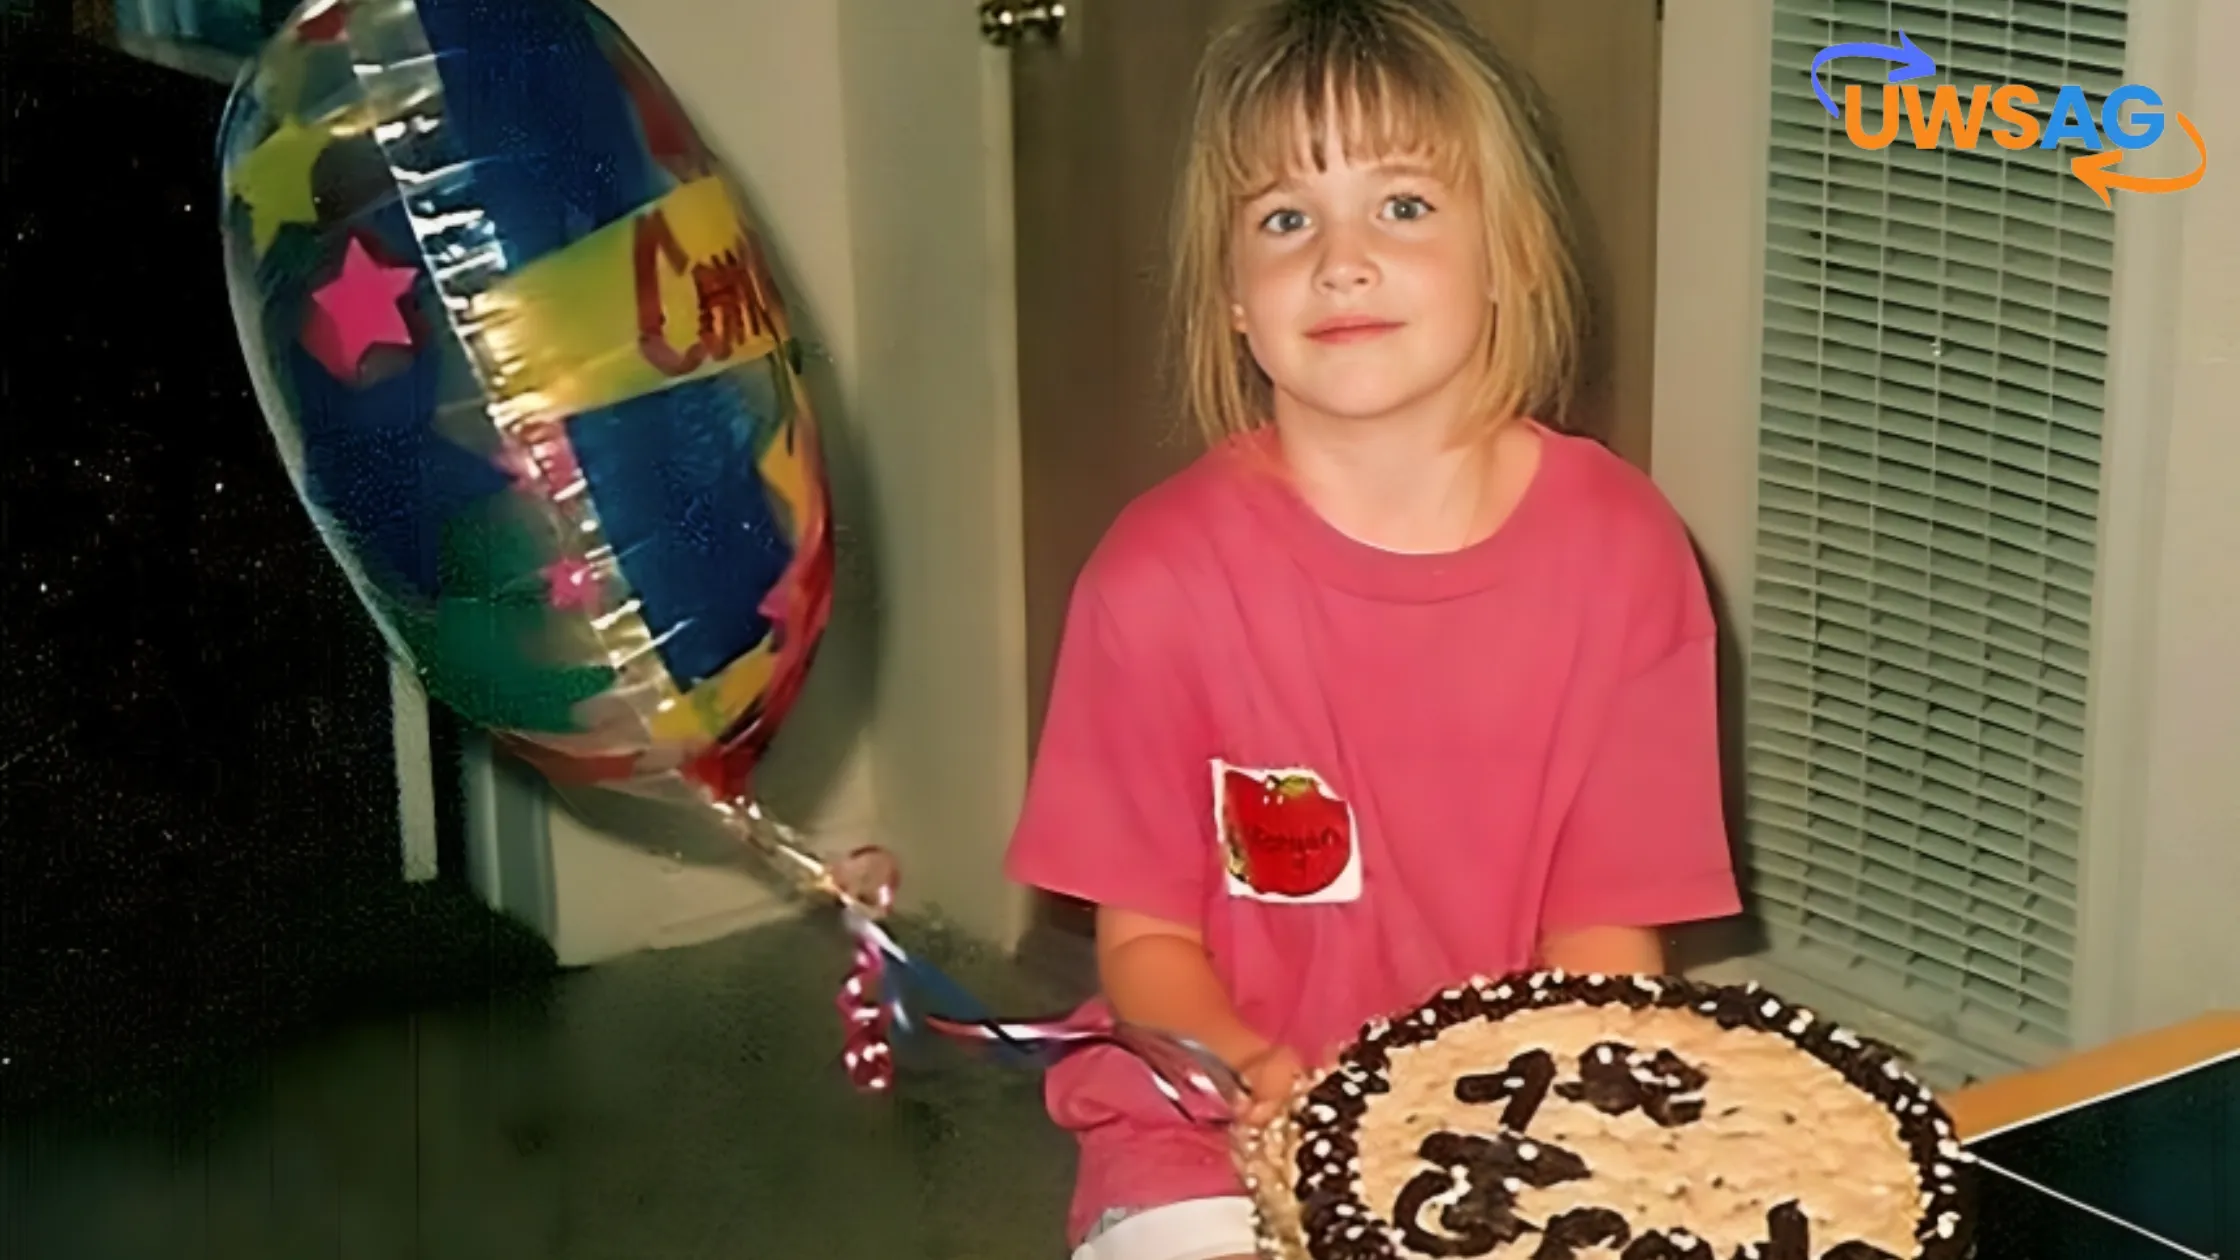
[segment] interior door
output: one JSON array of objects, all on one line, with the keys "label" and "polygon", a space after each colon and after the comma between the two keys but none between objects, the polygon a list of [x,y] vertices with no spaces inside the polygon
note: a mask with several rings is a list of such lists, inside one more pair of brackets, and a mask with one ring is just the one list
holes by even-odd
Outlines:
[{"label": "interior door", "polygon": [[1532,80],[1551,108],[1554,141],[1573,186],[1571,206],[1595,318],[1585,377],[1569,423],[1606,441],[1616,452],[1644,470],[1649,466],[1655,299],[1659,74],[1662,0],[1457,0],[1512,64]]},{"label": "interior door", "polygon": [[[1198,440],[1172,403],[1163,286],[1169,206],[1178,170],[1195,64],[1212,30],[1266,0],[1069,0],[1063,5],[990,1],[981,11],[994,24],[1011,16],[1021,428],[1030,738],[1037,735],[1074,575],[1122,505],[1195,456]],[[1463,0],[1464,7],[1549,100],[1575,185],[1584,265],[1601,316],[1588,382],[1572,419],[1645,468],[1647,460],[1653,305],[1659,5],[1656,0]],[[1085,929],[1081,908],[1044,906],[1037,925]]]},{"label": "interior door", "polygon": [[1195,435],[1182,424],[1165,369],[1164,271],[1168,206],[1177,177],[1195,62],[1216,24],[1240,5],[1219,0],[1071,0],[1055,38],[1023,38],[1013,52],[1015,230],[1018,265],[1021,449],[1031,736],[1038,734],[1063,616],[1074,576],[1115,514],[1136,494],[1186,464],[1197,451]]}]

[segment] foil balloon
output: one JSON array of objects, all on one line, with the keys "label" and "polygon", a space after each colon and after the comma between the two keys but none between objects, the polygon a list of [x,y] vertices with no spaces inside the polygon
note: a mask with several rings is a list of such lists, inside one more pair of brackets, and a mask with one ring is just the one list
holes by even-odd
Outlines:
[{"label": "foil balloon", "polygon": [[388,643],[436,696],[560,784],[594,786],[712,809],[798,888],[838,903],[857,950],[839,997],[847,1073],[867,1092],[891,1086],[893,1037],[919,1031],[1037,1065],[1086,1047],[1116,1044],[1136,1054],[1171,1098],[1218,1118],[1236,1089],[1198,1047],[1114,1021],[999,1021],[883,926],[900,874],[891,856],[875,846],[828,858],[759,805],[751,773],[799,691],[830,611],[834,550],[828,488],[792,325],[743,197],[653,69],[611,20],[581,0],[306,0],[241,73],[222,124],[223,252],[235,322],[262,411],[301,501]]},{"label": "foil balloon", "polygon": [[224,259],[237,327],[263,412],[303,503],[390,644],[433,694],[559,782],[735,803],[801,685],[829,613],[833,555],[828,489],[794,329],[739,191],[640,52],[598,10],[574,0],[311,0],[288,20],[238,80],[220,135]]}]

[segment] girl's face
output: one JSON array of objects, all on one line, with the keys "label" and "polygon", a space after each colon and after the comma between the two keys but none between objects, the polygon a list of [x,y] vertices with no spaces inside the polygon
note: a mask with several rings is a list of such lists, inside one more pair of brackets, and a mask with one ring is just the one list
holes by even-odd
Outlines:
[{"label": "girl's face", "polygon": [[1275,387],[1277,419],[1378,420],[1459,402],[1476,382],[1493,313],[1481,207],[1475,191],[1448,184],[1424,164],[1402,157],[1354,157],[1332,139],[1322,169],[1300,161],[1287,179],[1244,204],[1232,234],[1233,321]]}]

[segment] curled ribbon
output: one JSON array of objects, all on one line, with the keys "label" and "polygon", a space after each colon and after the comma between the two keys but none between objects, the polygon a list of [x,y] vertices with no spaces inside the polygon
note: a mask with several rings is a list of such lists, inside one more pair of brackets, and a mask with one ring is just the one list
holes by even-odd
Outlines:
[{"label": "curled ribbon", "polygon": [[[837,900],[854,943],[853,960],[835,1001],[844,1027],[842,1061],[851,1083],[864,1092],[883,1093],[895,1084],[894,1036],[920,1029],[959,1044],[993,1051],[1000,1057],[1046,1067],[1071,1054],[1101,1046],[1121,1049],[1142,1062],[1157,1089],[1187,1121],[1212,1125],[1227,1124],[1246,1091],[1239,1076],[1203,1045],[1108,1016],[1079,1014],[1043,1020],[998,1020],[986,1012],[959,984],[897,942],[882,922],[894,905],[901,871],[890,853],[878,847],[861,847],[834,863],[819,858],[792,829],[749,801],[717,807],[774,863],[792,875],[805,891]],[[912,989],[928,994],[951,1013],[914,1015],[904,995]]]},{"label": "curled ribbon", "polygon": [[1156,1087],[1186,1120],[1214,1126],[1228,1123],[1246,1092],[1242,1081],[1232,1069],[1197,1042],[1115,1019],[1078,1017],[1041,1021],[965,1021],[926,1016],[927,1027],[960,1042],[1000,1045],[1048,1063],[1071,1053],[1100,1046],[1112,1046],[1134,1055],[1147,1069]]}]

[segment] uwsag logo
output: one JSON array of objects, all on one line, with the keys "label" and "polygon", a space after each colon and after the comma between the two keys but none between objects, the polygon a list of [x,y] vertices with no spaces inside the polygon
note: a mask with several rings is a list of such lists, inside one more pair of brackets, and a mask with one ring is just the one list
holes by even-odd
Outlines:
[{"label": "uwsag logo", "polygon": [[[1942,145],[1949,129],[1951,147],[1964,151],[1976,150],[1991,115],[1990,140],[2006,150],[2017,151],[2035,146],[2050,149],[2070,141],[2087,150],[2071,159],[2070,171],[2112,209],[2111,188],[2148,194],[2172,193],[2198,185],[2207,168],[2206,142],[2183,112],[2165,110],[2164,102],[2151,87],[2125,83],[2105,96],[2097,121],[2081,86],[2059,86],[2041,119],[2039,89],[2019,83],[1974,86],[1964,107],[1958,86],[1937,84],[1924,113],[1921,88],[1910,81],[1933,74],[1937,63],[1900,31],[1897,45],[1859,42],[1833,45],[1816,54],[1810,71],[1815,94],[1832,116],[1840,117],[1852,142],[1868,150],[1882,150],[1896,141],[1903,121],[1917,149],[1930,150]],[[1821,69],[1829,63],[1849,56],[1894,61],[1882,91],[1879,124],[1870,131],[1860,84],[1847,84],[1840,112],[1821,81]],[[2197,157],[2193,170],[2180,176],[2149,177],[2116,170],[2125,153],[2155,145],[2173,120],[2191,141]]]}]

